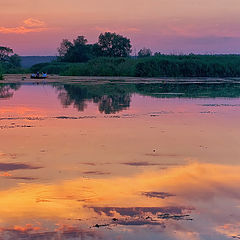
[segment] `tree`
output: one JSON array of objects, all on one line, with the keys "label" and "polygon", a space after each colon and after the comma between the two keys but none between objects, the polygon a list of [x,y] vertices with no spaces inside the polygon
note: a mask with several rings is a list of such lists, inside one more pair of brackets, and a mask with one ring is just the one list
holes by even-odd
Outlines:
[{"label": "tree", "polygon": [[130,55],[131,51],[131,47],[130,39],[127,38],[122,36],[115,33],[106,32],[103,34],[101,33],[98,40],[98,44],[100,51],[101,56],[112,57],[126,57]]},{"label": "tree", "polygon": [[21,67],[21,59],[19,55],[15,54],[11,48],[0,46],[0,63],[2,63],[3,68],[20,67]]},{"label": "tree", "polygon": [[147,57],[152,56],[152,52],[151,49],[147,48],[142,48],[138,53],[138,57]]},{"label": "tree", "polygon": [[11,48],[0,46],[0,61],[8,61],[9,59],[9,55],[13,53],[13,50]]},{"label": "tree", "polygon": [[69,48],[73,46],[73,44],[67,39],[63,39],[61,43],[59,49],[58,47],[58,51],[60,58],[65,56],[69,49]]},{"label": "tree", "polygon": [[13,55],[9,57],[9,63],[14,66],[17,67],[21,67],[21,57],[19,55],[15,54],[13,54]]},{"label": "tree", "polygon": [[59,48],[58,47],[59,56],[61,61],[72,62],[85,62],[89,60],[90,59],[91,47],[90,45],[87,45],[87,39],[83,36],[78,36],[77,38],[73,40],[73,43],[66,39],[63,39],[63,40]]},{"label": "tree", "polygon": [[74,41],[73,39],[74,46],[79,45],[86,45],[88,41],[84,36],[78,36]]}]

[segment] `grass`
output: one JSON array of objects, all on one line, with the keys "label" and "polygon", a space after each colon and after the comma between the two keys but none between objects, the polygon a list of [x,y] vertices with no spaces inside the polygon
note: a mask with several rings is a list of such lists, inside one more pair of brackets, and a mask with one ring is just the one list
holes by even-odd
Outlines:
[{"label": "grass", "polygon": [[138,58],[108,58],[104,57],[92,59],[86,63],[69,63],[59,62],[45,63],[34,65],[31,69],[32,72],[47,72],[50,74],[58,74],[68,76],[118,76],[141,77],[240,77],[240,55],[195,55],[162,55],[154,57]]}]

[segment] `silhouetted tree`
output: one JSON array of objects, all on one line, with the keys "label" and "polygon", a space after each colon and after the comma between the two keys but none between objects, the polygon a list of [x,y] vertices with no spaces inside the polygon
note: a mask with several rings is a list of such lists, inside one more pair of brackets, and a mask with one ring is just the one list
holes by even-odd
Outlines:
[{"label": "silhouetted tree", "polygon": [[130,39],[127,38],[122,36],[115,33],[106,32],[103,34],[101,33],[98,40],[99,52],[102,55],[100,56],[113,57],[126,57],[130,55],[131,51],[131,47]]},{"label": "silhouetted tree", "polygon": [[73,46],[73,44],[67,39],[63,39],[61,43],[59,49],[58,47],[58,51],[60,58],[63,58],[66,54],[68,52],[69,48]]},{"label": "silhouetted tree", "polygon": [[89,60],[91,56],[91,45],[87,45],[87,39],[83,36],[78,36],[77,38],[73,40],[73,43],[72,43],[66,39],[63,40],[59,48],[58,47],[59,56],[61,61],[72,62],[85,62]]},{"label": "silhouetted tree", "polygon": [[14,66],[17,67],[21,67],[21,57],[19,55],[15,54],[13,54],[13,55],[9,57],[9,63]]},{"label": "silhouetted tree", "polygon": [[147,57],[152,56],[152,52],[151,49],[147,48],[142,48],[138,53],[138,57]]},{"label": "silhouetted tree", "polygon": [[10,54],[14,53],[13,52],[13,50],[11,48],[0,46],[0,61],[8,61],[9,59]]},{"label": "silhouetted tree", "polygon": [[14,52],[11,48],[0,46],[0,65],[1,63],[3,70],[2,68],[1,72],[5,69],[9,69],[13,67],[20,67],[21,65],[21,59],[18,54],[14,54]]}]

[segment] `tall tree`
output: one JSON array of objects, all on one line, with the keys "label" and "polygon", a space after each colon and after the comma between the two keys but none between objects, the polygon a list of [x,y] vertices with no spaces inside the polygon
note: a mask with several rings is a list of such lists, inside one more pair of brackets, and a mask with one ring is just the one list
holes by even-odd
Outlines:
[{"label": "tall tree", "polygon": [[0,46],[0,61],[8,61],[9,59],[10,54],[14,53],[13,52],[13,50],[11,48]]},{"label": "tall tree", "polygon": [[73,44],[67,39],[63,39],[61,43],[59,49],[58,47],[58,51],[60,58],[64,57],[68,51],[71,46],[72,48]]},{"label": "tall tree", "polygon": [[101,51],[100,50],[100,54],[103,56],[110,57],[126,57],[130,55],[132,46],[131,47],[130,39],[127,38],[122,36],[115,33],[106,32],[103,34],[101,33],[98,40],[98,45]]},{"label": "tall tree", "polygon": [[67,40],[68,39],[63,39],[63,40],[58,50],[60,58],[61,61],[72,62],[85,62],[89,60],[90,56],[89,57],[91,49],[89,45],[87,45],[87,39],[83,36],[78,36],[77,38],[73,40],[73,43]]}]

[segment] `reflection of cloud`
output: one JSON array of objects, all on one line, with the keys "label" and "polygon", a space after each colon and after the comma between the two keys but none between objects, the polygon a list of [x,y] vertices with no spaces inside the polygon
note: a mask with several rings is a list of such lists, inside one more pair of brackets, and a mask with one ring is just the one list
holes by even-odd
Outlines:
[{"label": "reflection of cloud", "polygon": [[173,206],[170,206],[166,207],[130,207],[126,208],[122,207],[88,207],[93,210],[100,215],[104,213],[106,215],[110,217],[113,217],[116,213],[122,216],[131,217],[133,217],[147,214],[151,214],[155,215],[159,213],[180,214],[181,214],[185,211],[194,210],[193,208],[189,207],[181,207]]},{"label": "reflection of cloud", "polygon": [[22,169],[39,169],[43,167],[37,166],[33,166],[28,164],[22,163],[0,163],[0,171],[10,171]]},{"label": "reflection of cloud", "polygon": [[[188,165],[162,171],[147,171],[141,174],[128,177],[117,177],[94,179],[79,178],[74,180],[69,180],[53,184],[39,184],[31,183],[20,185],[16,187],[1,191],[0,205],[1,225],[4,226],[10,222],[14,224],[16,218],[26,223],[31,212],[31,218],[37,218],[42,222],[53,219],[49,225],[54,226],[57,222],[66,221],[66,219],[80,219],[84,221],[78,221],[78,230],[85,229],[96,224],[105,224],[110,222],[113,217],[119,219],[113,224],[120,225],[131,232],[140,224],[148,234],[153,234],[152,227],[162,233],[162,225],[154,225],[155,220],[166,225],[163,234],[170,234],[174,232],[175,237],[167,238],[159,237],[163,239],[199,239],[209,239],[217,234],[222,238],[227,234],[226,229],[220,232],[219,227],[228,224],[233,224],[240,222],[238,207],[238,203],[240,199],[239,187],[240,183],[240,166],[231,166],[212,164],[201,164],[195,163]],[[181,214],[190,214],[194,220],[186,224],[176,220],[182,219]],[[75,234],[81,234],[70,230],[61,230],[60,237]],[[172,193],[177,196],[170,198],[161,198],[162,193]],[[56,235],[54,230],[51,234],[53,240]],[[42,239],[52,239],[44,237],[45,232],[42,232]],[[147,198],[142,192],[154,197]],[[115,235],[110,237],[105,239],[115,239]],[[114,228],[111,234],[115,234],[121,227],[115,233]],[[11,239],[18,239],[17,235]],[[154,239],[160,239],[156,235]],[[30,235],[25,235],[31,239]],[[82,201],[78,199],[87,199]],[[234,234],[238,234],[237,230]]]},{"label": "reflection of cloud", "polygon": [[135,226],[150,225],[161,225],[163,229],[164,227],[165,229],[165,224],[161,222],[149,221],[145,219],[135,219],[131,220],[121,220],[116,223],[120,225],[131,226]]},{"label": "reflection of cloud", "polygon": [[53,231],[44,231],[38,226],[34,226],[31,224],[27,224],[24,226],[15,226],[12,228],[0,228],[0,234],[6,238],[3,239],[25,239],[38,240],[42,239],[46,240],[59,239],[84,239],[89,237],[97,239],[100,239],[100,234],[92,230],[91,231],[87,229],[80,229],[79,227],[64,225],[60,225]]},{"label": "reflection of cloud", "polygon": [[38,178],[32,177],[16,177],[18,176],[14,177],[13,176],[9,177],[9,179],[20,180],[25,180],[29,181],[38,180]]},{"label": "reflection of cloud", "polygon": [[157,198],[164,199],[169,197],[176,196],[176,195],[164,192],[143,192],[142,195],[143,195],[150,198]]},{"label": "reflection of cloud", "polygon": [[182,155],[179,154],[168,154],[154,153],[146,153],[145,156],[158,157],[178,157]]},{"label": "reflection of cloud", "polygon": [[231,237],[235,239],[240,239],[240,222],[236,222],[233,224],[225,224],[221,226],[217,227],[216,231],[222,234],[223,234],[228,237],[231,238]]},{"label": "reflection of cloud", "polygon": [[4,172],[0,174],[0,176],[7,177],[11,176],[13,175],[8,172]]},{"label": "reflection of cloud", "polygon": [[112,173],[109,172],[95,171],[87,171],[83,172],[83,174],[92,175],[108,175]]},{"label": "reflection of cloud", "polygon": [[0,33],[7,34],[23,34],[27,33],[40,32],[48,30],[47,26],[46,28],[44,22],[36,19],[30,18],[27,19],[23,21],[24,25],[19,26],[15,27],[0,27]]},{"label": "reflection of cloud", "polygon": [[175,166],[179,164],[171,163],[156,163],[148,162],[144,161],[146,162],[128,162],[122,163],[123,165],[136,166]]}]

